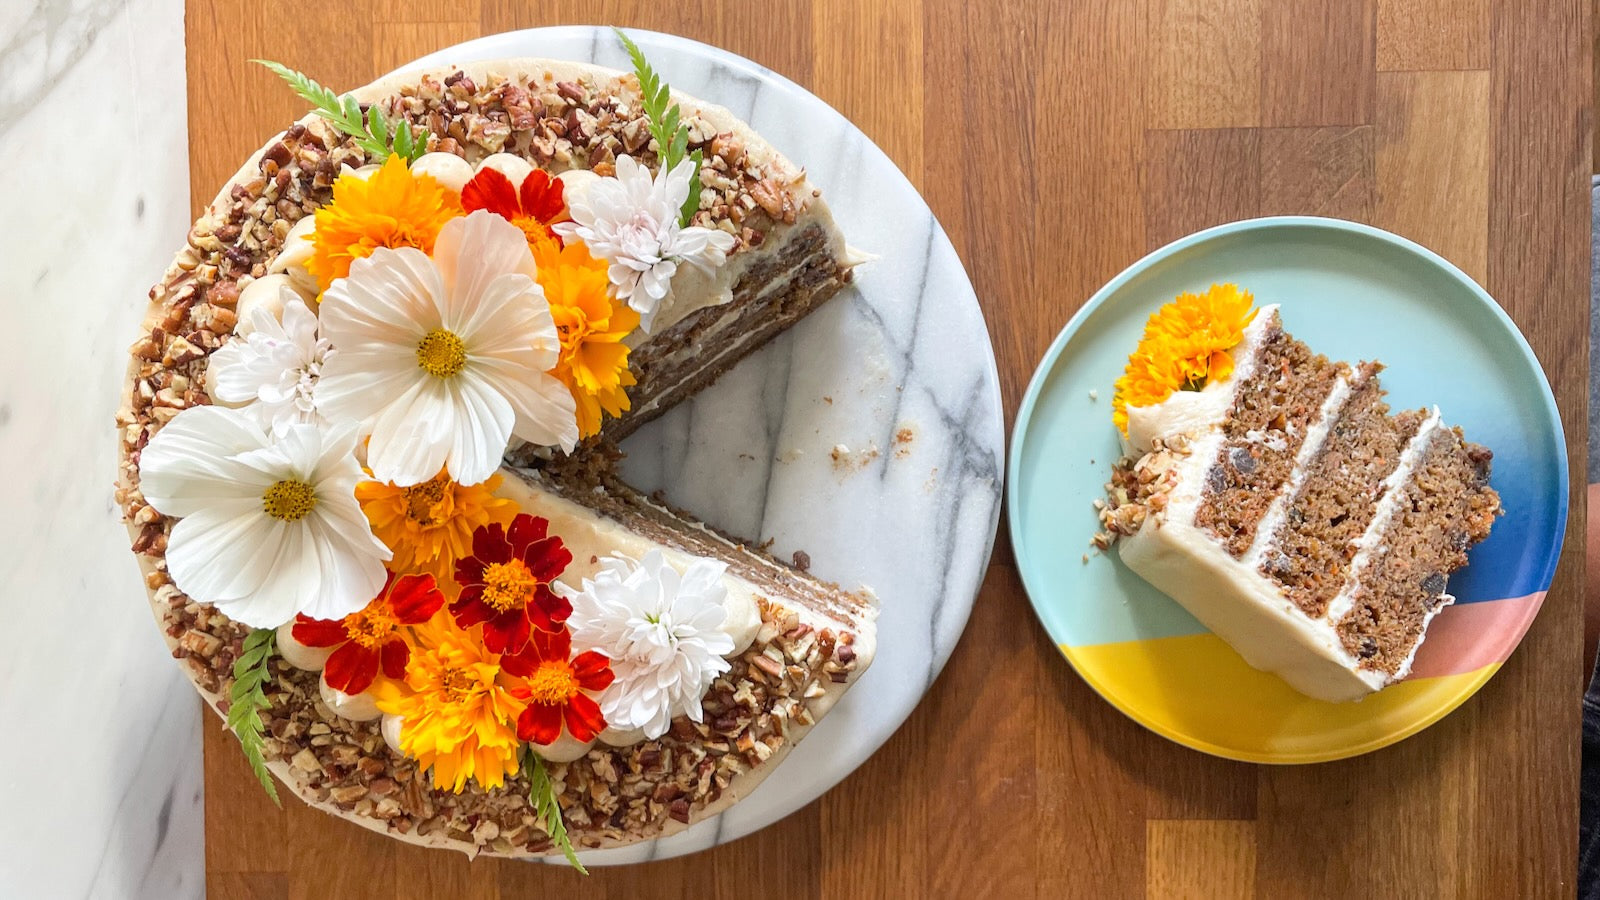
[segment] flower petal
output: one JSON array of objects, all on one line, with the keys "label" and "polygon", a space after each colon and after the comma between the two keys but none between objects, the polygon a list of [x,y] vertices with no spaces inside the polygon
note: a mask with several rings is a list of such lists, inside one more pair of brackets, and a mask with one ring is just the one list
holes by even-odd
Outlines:
[{"label": "flower petal", "polygon": [[562,727],[562,715],[560,707],[545,704],[531,703],[524,709],[518,720],[517,733],[519,740],[546,745],[552,744],[560,738]]},{"label": "flower petal", "polygon": [[505,273],[519,272],[531,280],[537,276],[534,261],[523,231],[505,219],[483,209],[450,221],[441,230],[435,244],[433,258],[443,282],[445,302],[440,304],[443,326],[463,336],[473,333],[467,327],[488,284]]},{"label": "flower petal", "polygon": [[368,447],[368,465],[376,479],[404,487],[423,483],[431,479],[445,464],[458,427],[456,410],[450,401],[450,390],[443,380],[424,374],[401,395],[391,399],[375,418]]},{"label": "flower petal", "polygon": [[212,406],[200,406],[184,410],[152,437],[140,454],[140,489],[149,504],[165,515],[188,516],[214,506],[219,501],[252,498],[259,502],[261,494],[275,479],[262,477],[258,472],[235,461],[235,456],[268,446],[269,438],[249,415],[241,411]]},{"label": "flower petal", "polygon": [[581,742],[593,741],[606,726],[606,720],[595,700],[586,694],[580,693],[571,698],[565,708],[565,723],[573,738]]},{"label": "flower petal", "polygon": [[398,681],[404,678],[409,658],[409,649],[404,639],[398,636],[392,636],[381,646],[381,666],[385,677]]},{"label": "flower petal", "polygon": [[609,686],[615,678],[610,661],[605,655],[595,651],[585,651],[572,660],[572,669],[579,684],[584,690],[599,691]]},{"label": "flower petal", "polygon": [[463,485],[475,485],[486,480],[494,474],[507,448],[516,417],[511,404],[487,382],[477,377],[469,369],[450,379],[448,389],[451,396],[450,407],[454,414],[453,433],[445,463],[453,479]]},{"label": "flower petal", "polygon": [[475,625],[486,622],[494,616],[494,610],[481,601],[481,590],[469,595],[465,590],[460,599],[451,605],[449,609],[457,624],[462,630],[469,629]]},{"label": "flower petal", "polygon": [[313,619],[303,615],[298,615],[292,628],[292,635],[295,640],[308,647],[322,648],[338,646],[350,639],[342,621]]},{"label": "flower petal", "polygon": [[[200,602],[219,604],[244,600],[256,593],[267,582],[274,579],[273,556],[282,539],[283,526],[262,514],[259,502],[235,501],[217,503],[182,519],[174,527],[170,536],[166,557],[169,572],[178,588]],[[273,627],[287,621],[297,610],[291,609]],[[266,622],[247,622],[255,627],[269,627]]]},{"label": "flower petal", "polygon": [[322,675],[329,687],[350,695],[362,693],[370,686],[378,671],[380,662],[378,653],[350,641],[334,651],[328,659]]},{"label": "flower petal", "polygon": [[409,574],[398,577],[389,591],[388,602],[396,620],[403,625],[419,624],[428,620],[443,606],[445,599],[432,574]]}]

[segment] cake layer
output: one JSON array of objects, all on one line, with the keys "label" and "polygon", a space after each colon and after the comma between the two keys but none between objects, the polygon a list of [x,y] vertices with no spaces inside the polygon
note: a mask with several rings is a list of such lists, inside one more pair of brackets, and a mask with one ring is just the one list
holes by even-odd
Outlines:
[{"label": "cake layer", "polygon": [[1349,579],[1355,542],[1370,525],[1385,479],[1394,471],[1405,448],[1424,417],[1420,411],[1389,418],[1374,365],[1367,364],[1321,448],[1307,467],[1300,492],[1290,501],[1285,519],[1271,536],[1262,556],[1261,571],[1282,585],[1288,597],[1308,616],[1319,619]]},{"label": "cake layer", "polygon": [[1205,474],[1206,493],[1195,515],[1196,524],[1220,540],[1231,555],[1242,558],[1254,542],[1257,526],[1288,479],[1301,446],[1338,379],[1349,371],[1345,364],[1331,362],[1291,336],[1274,322],[1260,345],[1253,371],[1238,385],[1232,407],[1222,425],[1223,443]]},{"label": "cake layer", "polygon": [[1361,668],[1398,676],[1407,669],[1430,618],[1453,599],[1446,592],[1449,574],[1467,563],[1467,548],[1486,537],[1499,506],[1497,494],[1487,486],[1491,454],[1485,448],[1465,442],[1459,428],[1433,428],[1411,477],[1399,487],[1386,522],[1377,522],[1367,541],[1373,549],[1364,558],[1348,603],[1330,607],[1330,614],[1337,614],[1337,629],[1345,649],[1360,661]]}]

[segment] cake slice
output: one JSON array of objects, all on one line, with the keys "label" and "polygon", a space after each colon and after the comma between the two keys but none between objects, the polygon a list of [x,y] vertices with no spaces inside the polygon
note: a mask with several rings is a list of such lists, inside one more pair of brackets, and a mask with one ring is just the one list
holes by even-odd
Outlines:
[{"label": "cake slice", "polygon": [[[1215,286],[1202,299],[1189,294],[1177,301],[1185,315],[1156,314],[1118,392],[1131,453],[1117,465],[1102,518],[1126,566],[1182,605],[1256,668],[1276,673],[1299,692],[1327,701],[1355,700],[1406,677],[1432,618],[1449,602],[1448,576],[1467,563],[1467,548],[1487,537],[1501,504],[1489,482],[1491,453],[1443,423],[1438,409],[1389,413],[1375,362],[1352,366],[1319,355],[1284,330],[1276,305],[1242,314],[1237,289]],[[1191,382],[1143,404],[1124,403],[1170,347],[1202,348],[1202,384]],[[1178,319],[1194,324],[1195,332],[1173,336],[1170,331]],[[1241,328],[1219,327],[1215,321],[1248,322]]]},{"label": "cake slice", "polygon": [[[626,401],[571,449],[512,441],[494,492],[562,542],[573,558],[550,589],[574,597],[605,571],[664,564],[684,580],[717,567],[732,651],[700,700],[701,719],[678,714],[660,736],[609,727],[595,740],[528,745],[546,763],[568,836],[577,849],[623,846],[673,833],[725,810],[765,779],[874,658],[876,601],[869,590],[844,591],[631,489],[614,472],[615,441],[699,390],[848,284],[854,261],[816,185],[753,130],[719,106],[673,91],[686,133],[684,150],[700,153],[698,197],[691,197],[684,227],[719,231],[729,247],[720,266],[681,263],[648,313],[649,325],[626,335]],[[294,293],[313,312],[329,295],[307,268],[314,214],[333,203],[336,184],[380,176],[370,148],[314,114],[301,118],[254,154],[209,205],[151,297],[143,332],[134,345],[118,422],[122,438],[117,492],[156,616],[169,645],[207,702],[224,714],[247,639],[262,634],[178,588],[166,557],[178,518],[161,513],[144,495],[141,467],[152,440],[180,414],[215,402],[214,353],[241,340],[240,326],[263,310],[284,321]],[[560,855],[564,849],[531,803],[529,764],[497,786],[436,784],[429,769],[400,749],[405,716],[379,713],[377,693],[343,693],[327,684],[327,651],[298,642],[293,621],[276,628],[281,655],[266,659],[263,765],[311,805],[408,842],[513,858]],[[623,156],[661,176],[663,145],[653,137],[638,76],[587,64],[519,58],[397,75],[351,92],[364,116],[381,115],[393,131],[408,123],[426,150],[407,167],[455,193],[489,169],[518,184],[537,170],[558,179],[574,209],[601,179],[617,177]],[[429,482],[405,488],[412,526],[438,507]],[[309,509],[279,506],[267,495],[268,515],[295,518]],[[414,657],[427,649],[421,621],[407,639]]]}]

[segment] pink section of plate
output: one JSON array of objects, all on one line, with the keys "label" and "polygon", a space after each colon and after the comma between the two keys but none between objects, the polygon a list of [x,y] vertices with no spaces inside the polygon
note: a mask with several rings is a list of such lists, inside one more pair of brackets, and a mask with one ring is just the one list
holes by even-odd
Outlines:
[{"label": "pink section of plate", "polygon": [[1410,679],[1426,678],[1461,674],[1504,662],[1515,648],[1537,612],[1545,595],[1544,590],[1521,597],[1477,602],[1450,606],[1441,612],[1430,626],[1414,663]]}]

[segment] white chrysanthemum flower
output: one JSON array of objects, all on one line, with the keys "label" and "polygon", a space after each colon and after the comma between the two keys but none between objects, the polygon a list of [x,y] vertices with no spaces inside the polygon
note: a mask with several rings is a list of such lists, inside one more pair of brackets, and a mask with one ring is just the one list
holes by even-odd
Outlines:
[{"label": "white chrysanthemum flower", "polygon": [[512,434],[534,444],[572,449],[578,438],[575,403],[567,387],[549,373],[560,357],[559,338],[523,231],[506,220],[483,210],[447,222],[437,237],[432,259],[415,248],[381,249],[352,263],[350,274],[326,290],[321,306],[322,333],[339,352],[323,365],[316,401],[325,416],[355,419],[371,437],[366,458],[375,479],[406,487],[426,482],[447,467],[453,480],[464,485],[478,484],[494,474]]},{"label": "white chrysanthemum flower", "polygon": [[605,258],[610,264],[608,274],[616,294],[641,316],[641,329],[651,334],[656,313],[671,289],[670,282],[680,264],[687,263],[708,271],[723,264],[735,238],[723,231],[696,226],[680,227],[680,213],[688,194],[695,163],[686,158],[669,172],[660,172],[653,179],[648,169],[626,155],[616,158],[616,177],[598,179],[568,200],[572,221],[552,226],[564,238],[581,240],[593,256]]},{"label": "white chrysanthemum flower", "polygon": [[212,604],[230,618],[255,628],[276,628],[301,613],[316,619],[338,619],[364,608],[384,585],[389,550],[375,538],[354,494],[355,485],[365,477],[354,456],[356,429],[353,424],[324,430],[309,424],[290,424],[278,438],[271,438],[246,411],[203,406],[184,410],[154,436],[140,455],[140,489],[151,506],[165,515],[181,517],[172,530],[166,552],[168,572],[179,589],[197,601]]},{"label": "white chrysanthemum flower", "polygon": [[262,305],[248,311],[246,334],[226,344],[212,355],[210,365],[214,382],[213,396],[229,405],[243,405],[264,429],[281,436],[293,424],[325,424],[317,408],[315,393],[322,365],[335,354],[327,340],[318,335],[318,319],[294,290],[286,286],[281,288],[282,322]]},{"label": "white chrysanthemum flower", "polygon": [[599,699],[608,726],[620,730],[641,729],[650,740],[666,733],[674,716],[686,714],[695,722],[703,721],[701,699],[717,676],[731,668],[724,656],[734,651],[734,642],[724,629],[726,590],[721,580],[727,565],[711,559],[696,559],[682,575],[654,549],[637,562],[624,556],[602,558],[595,579],[584,579],[581,592],[558,582],[552,587],[573,604],[568,623],[575,651],[596,650],[610,657],[616,678]]}]

